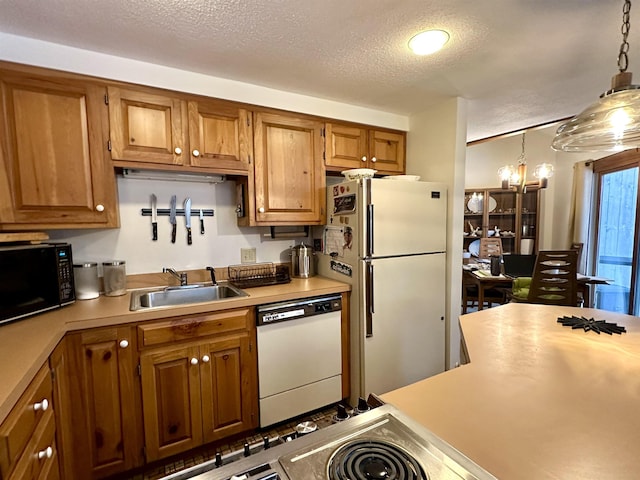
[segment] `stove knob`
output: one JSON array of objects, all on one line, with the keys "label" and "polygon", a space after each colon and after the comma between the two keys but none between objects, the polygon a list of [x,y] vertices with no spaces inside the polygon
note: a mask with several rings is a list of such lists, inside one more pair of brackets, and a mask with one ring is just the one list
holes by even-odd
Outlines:
[{"label": "stove knob", "polygon": [[371,409],[370,408],[370,407],[365,399],[361,397],[359,397],[358,404],[356,408],[356,411],[358,414],[363,413]]},{"label": "stove knob", "polygon": [[265,450],[270,448],[270,441],[268,436],[264,436],[263,439],[263,447]]},{"label": "stove knob", "polygon": [[251,455],[251,453],[249,443],[245,443],[244,446],[244,456],[247,457]]},{"label": "stove knob", "polygon": [[214,462],[217,468],[218,467],[222,466],[222,456],[220,452],[216,452],[215,457],[215,462]]},{"label": "stove knob", "polygon": [[350,417],[346,410],[345,406],[341,404],[338,404],[337,408],[337,412],[334,416],[333,418],[334,422],[339,422],[347,419]]}]

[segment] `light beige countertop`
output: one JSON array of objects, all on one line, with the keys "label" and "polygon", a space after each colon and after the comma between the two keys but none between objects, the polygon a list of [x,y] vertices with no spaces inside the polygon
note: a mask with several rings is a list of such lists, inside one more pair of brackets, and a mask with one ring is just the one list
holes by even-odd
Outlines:
[{"label": "light beige countertop", "polygon": [[[383,395],[383,400],[396,406],[458,449],[500,479],[640,479],[640,318],[600,310],[511,303],[506,305],[462,316],[461,324],[471,363]],[[616,323],[626,327],[627,333],[610,335],[571,329],[556,322],[563,315],[577,315]]]},{"label": "light beige countertop", "polygon": [[294,278],[290,283],[254,288],[243,289],[249,296],[237,297],[212,302],[180,307],[164,307],[133,312],[129,310],[131,292],[119,297],[101,297],[90,300],[78,300],[74,304],[32,317],[0,326],[0,419],[0,423],[4,420],[15,403],[66,332],[83,329],[154,320],[170,317],[210,312],[335,293],[340,293],[350,290],[350,285],[322,277],[317,276],[307,279]]}]

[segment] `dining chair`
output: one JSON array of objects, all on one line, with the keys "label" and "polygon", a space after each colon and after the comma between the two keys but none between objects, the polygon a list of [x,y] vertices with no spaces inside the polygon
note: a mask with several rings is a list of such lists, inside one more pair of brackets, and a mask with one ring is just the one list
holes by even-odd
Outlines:
[{"label": "dining chair", "polygon": [[487,259],[491,256],[501,256],[503,251],[502,246],[502,241],[500,237],[484,237],[480,239],[480,244],[478,257],[482,259]]},{"label": "dining chair", "polygon": [[577,258],[576,262],[579,266],[580,263],[584,244],[580,242],[573,242],[570,248],[571,250],[575,250],[577,254]]},{"label": "dining chair", "polygon": [[[468,279],[467,275],[470,275],[470,272],[463,272],[462,287],[462,313],[466,314],[469,309],[477,308],[479,299],[478,288],[476,284]],[[484,303],[483,307],[491,308],[494,304],[499,305],[504,304],[506,301],[505,293],[501,289],[495,288],[490,288],[485,290],[484,295]]]},{"label": "dining chair", "polygon": [[577,306],[578,302],[577,295],[577,252],[573,250],[555,250],[551,251],[540,251],[537,256],[527,298],[528,303],[537,303],[555,305]]}]

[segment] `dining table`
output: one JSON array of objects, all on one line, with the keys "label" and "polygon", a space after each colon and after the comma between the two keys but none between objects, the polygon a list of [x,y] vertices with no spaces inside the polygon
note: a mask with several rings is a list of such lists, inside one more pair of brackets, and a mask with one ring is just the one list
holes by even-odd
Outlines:
[{"label": "dining table", "polygon": [[[478,296],[478,310],[484,310],[485,293],[490,289],[498,287],[504,289],[510,290],[513,282],[513,277],[501,273],[498,275],[492,275],[490,269],[490,264],[481,261],[476,263],[463,264],[463,282],[477,286]],[[577,290],[582,296],[584,307],[592,308],[593,296],[592,291],[595,285],[600,284],[609,284],[610,280],[602,277],[577,274]]]}]

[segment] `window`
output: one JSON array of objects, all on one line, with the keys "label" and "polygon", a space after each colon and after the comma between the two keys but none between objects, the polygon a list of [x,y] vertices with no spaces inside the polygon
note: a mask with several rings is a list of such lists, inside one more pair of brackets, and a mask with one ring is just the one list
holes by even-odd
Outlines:
[{"label": "window", "polygon": [[628,151],[596,161],[594,170],[598,179],[597,228],[595,232],[596,245],[593,266],[595,275],[610,279],[609,285],[597,285],[595,289],[595,308],[624,313],[638,314],[638,293],[634,291],[638,278],[637,257],[638,224],[637,213],[640,155],[633,151]]}]

